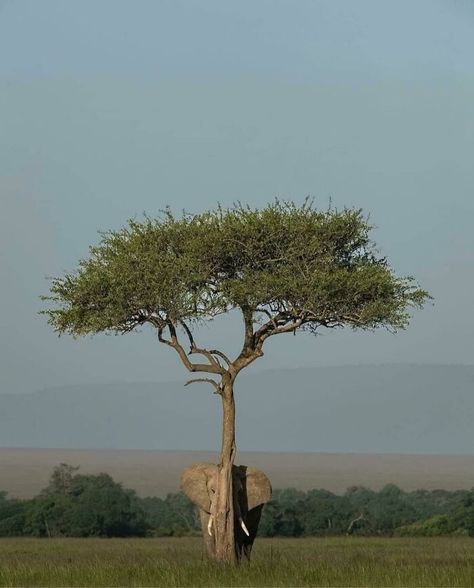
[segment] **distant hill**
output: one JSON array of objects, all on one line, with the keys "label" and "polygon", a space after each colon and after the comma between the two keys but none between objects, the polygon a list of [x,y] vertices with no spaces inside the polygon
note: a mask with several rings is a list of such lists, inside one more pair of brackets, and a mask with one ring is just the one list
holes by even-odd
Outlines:
[{"label": "distant hill", "polygon": [[[289,452],[388,453],[474,454],[474,366],[384,365],[378,366],[332,367],[262,372],[242,377],[237,387],[238,445],[240,450]],[[220,443],[220,400],[206,384],[183,388],[182,383],[139,383],[74,386],[42,390],[32,394],[0,394],[0,447],[111,449],[208,450],[217,449]]]}]

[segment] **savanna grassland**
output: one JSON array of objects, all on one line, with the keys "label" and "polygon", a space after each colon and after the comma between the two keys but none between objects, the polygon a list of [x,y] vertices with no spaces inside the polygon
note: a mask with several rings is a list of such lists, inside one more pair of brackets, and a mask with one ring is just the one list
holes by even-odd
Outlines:
[{"label": "savanna grassland", "polygon": [[243,564],[237,568],[218,567],[205,560],[200,538],[133,539],[0,539],[0,586],[7,586],[203,586],[351,586],[466,587],[474,585],[474,540],[464,537],[440,538],[343,538],[261,539],[257,541],[251,564]]}]

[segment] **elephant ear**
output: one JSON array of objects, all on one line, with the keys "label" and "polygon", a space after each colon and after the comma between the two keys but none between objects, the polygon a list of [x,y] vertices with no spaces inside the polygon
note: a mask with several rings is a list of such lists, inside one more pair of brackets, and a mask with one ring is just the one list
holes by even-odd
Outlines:
[{"label": "elephant ear", "polygon": [[201,509],[209,513],[211,505],[207,487],[207,481],[209,476],[212,475],[212,468],[216,468],[215,464],[205,463],[195,463],[188,467],[182,474],[180,482],[180,487],[181,489],[189,499]]},{"label": "elephant ear", "polygon": [[256,468],[248,467],[247,466],[245,474],[245,483],[247,499],[247,507],[249,511],[258,506],[266,503],[271,499],[272,491],[271,483],[266,475],[260,470]]}]

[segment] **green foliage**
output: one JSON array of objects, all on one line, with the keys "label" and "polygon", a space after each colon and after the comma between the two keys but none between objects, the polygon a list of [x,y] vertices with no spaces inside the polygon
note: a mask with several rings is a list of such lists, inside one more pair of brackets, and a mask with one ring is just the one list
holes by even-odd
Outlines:
[{"label": "green foliage", "polygon": [[[197,509],[182,492],[168,494],[166,498],[152,497],[140,498],[133,490],[125,489],[107,474],[91,475],[79,475],[76,468],[63,463],[54,469],[47,487],[35,498],[28,500],[9,499],[5,493],[0,493],[0,537],[30,535],[40,537],[74,536],[78,537],[171,536],[176,537],[200,535],[201,527]],[[393,484],[388,484],[378,492],[359,486],[350,487],[342,496],[323,489],[316,489],[305,492],[292,488],[274,490],[272,499],[263,509],[259,532],[259,536],[270,537],[328,536],[333,535],[375,535],[432,536],[452,534],[474,534],[474,491],[420,490],[405,492]]]},{"label": "green foliage", "polygon": [[274,491],[272,500],[264,507],[258,533],[262,536],[300,536],[303,531],[301,516],[301,510],[303,501],[305,496],[304,492],[292,488]]},{"label": "green foliage", "polygon": [[22,534],[25,526],[25,503],[19,500],[8,498],[5,492],[0,492],[0,537],[11,536],[18,536]]},{"label": "green foliage", "polygon": [[416,514],[414,509],[407,498],[406,493],[393,484],[388,484],[381,490],[367,506],[367,512],[369,520],[379,533],[384,534],[391,534],[398,526],[409,523],[416,520]]},{"label": "green foliage", "polygon": [[407,496],[410,503],[413,507],[416,513],[417,520],[421,520],[429,518],[434,514],[441,514],[446,513],[453,515],[462,505],[466,497],[470,493],[466,490],[450,491],[440,489],[429,491],[420,489],[409,493]]},{"label": "green foliage", "polygon": [[42,494],[47,495],[72,495],[74,486],[77,482],[75,475],[79,468],[78,466],[72,466],[62,462],[60,465],[54,468],[50,478],[48,486],[42,491]]},{"label": "green foliage", "polygon": [[443,490],[405,492],[393,484],[388,484],[378,492],[362,487],[351,487],[341,497],[325,490],[311,490],[305,493],[294,490],[275,491],[272,501],[264,508],[259,534],[263,536],[336,535],[385,535],[390,536],[394,534],[413,535],[421,534],[432,535],[459,532],[458,529],[465,529],[467,533],[474,518],[474,492],[462,491],[451,492]]},{"label": "green foliage", "polygon": [[187,497],[181,492],[173,494],[168,494],[166,498],[162,499],[157,497],[147,497],[140,500],[140,504],[146,516],[147,522],[151,529],[151,534],[155,536],[172,536],[195,535],[201,533],[201,527],[197,511],[195,507]]},{"label": "green foliage", "polygon": [[411,279],[396,277],[384,257],[379,257],[369,235],[371,226],[360,210],[353,209],[318,211],[308,199],[303,206],[277,201],[258,211],[242,205],[176,218],[168,208],[160,219],[130,220],[124,229],[103,233],[98,245],[91,247],[89,257],[80,261],[77,271],[52,280],[51,295],[42,298],[53,302],[54,307],[43,311],[52,326],[60,333],[67,332],[76,336],[103,331],[123,333],[147,322],[157,325],[205,320],[235,308],[252,313],[254,321],[266,316],[313,331],[320,326],[348,326],[365,329],[383,326],[393,329],[403,328],[408,324],[410,306],[420,307],[429,295]]},{"label": "green foliage", "polygon": [[459,534],[456,521],[449,515],[437,514],[423,521],[418,521],[412,524],[399,527],[396,531],[396,535],[401,536],[421,536],[426,537]]},{"label": "green foliage", "polygon": [[40,537],[48,537],[73,535],[73,532],[69,532],[70,528],[68,519],[69,513],[73,511],[75,505],[71,498],[63,495],[40,496],[34,499],[29,501],[26,506],[24,534]]},{"label": "green foliage", "polygon": [[23,533],[27,535],[54,537],[55,536],[123,536],[144,535],[148,529],[144,513],[136,503],[135,492],[124,489],[107,474],[100,474],[96,476],[72,474],[77,469],[62,463],[53,472],[48,487],[43,490],[38,497],[26,503]]},{"label": "green foliage", "polygon": [[120,536],[143,535],[146,528],[142,514],[132,509],[129,492],[124,491],[121,485],[113,481],[111,477],[106,474],[101,474],[97,476],[77,476],[73,490],[74,508],[69,512],[68,519],[71,534],[75,536]]},{"label": "green foliage", "polygon": [[461,529],[464,529],[469,536],[474,537],[474,487],[471,491],[465,494],[453,514],[455,520]]},{"label": "green foliage", "polygon": [[338,496],[326,490],[319,489],[307,491],[303,509],[304,517],[304,531],[305,535],[341,534],[346,531],[353,509],[345,497]]}]

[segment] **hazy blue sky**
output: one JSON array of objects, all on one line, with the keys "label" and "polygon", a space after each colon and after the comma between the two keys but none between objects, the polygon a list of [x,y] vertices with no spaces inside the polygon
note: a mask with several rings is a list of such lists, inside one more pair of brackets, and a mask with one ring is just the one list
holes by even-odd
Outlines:
[{"label": "hazy blue sky", "polygon": [[[56,275],[73,268],[97,237],[97,229],[118,228],[130,217],[156,213],[167,204],[192,211],[240,200],[259,206],[278,196],[300,200],[310,193],[325,208],[330,196],[335,204],[364,207],[378,228],[374,237],[401,274],[413,274],[436,297],[436,304],[415,316],[411,329],[401,335],[332,333],[313,341],[306,335],[272,341],[265,358],[251,369],[388,362],[473,363],[474,169],[474,5],[471,0],[237,1],[0,0],[0,273],[1,277],[0,364],[1,392],[27,392],[55,384],[116,381],[185,379],[183,370],[170,350],[159,347],[151,331],[125,337],[99,337],[77,341],[56,337],[37,314],[40,294],[47,292],[46,275]],[[202,339],[233,352],[241,341],[233,320],[220,320],[204,331]]]}]

